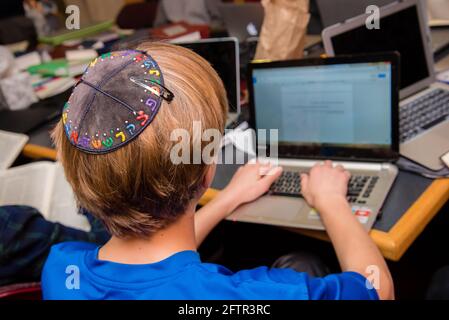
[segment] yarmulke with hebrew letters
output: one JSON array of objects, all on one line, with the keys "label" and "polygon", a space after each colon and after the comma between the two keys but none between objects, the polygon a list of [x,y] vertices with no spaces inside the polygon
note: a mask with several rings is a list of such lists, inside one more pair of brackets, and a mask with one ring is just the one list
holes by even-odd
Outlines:
[{"label": "yarmulke with hebrew letters", "polygon": [[163,100],[169,103],[173,100],[174,96],[165,86],[162,71],[155,60],[143,51],[128,50],[106,53],[93,60],[75,87],[68,101],[64,107],[62,117],[66,135],[73,146],[87,153],[102,154],[114,151],[130,142],[140,134],[153,120],[160,108]]}]

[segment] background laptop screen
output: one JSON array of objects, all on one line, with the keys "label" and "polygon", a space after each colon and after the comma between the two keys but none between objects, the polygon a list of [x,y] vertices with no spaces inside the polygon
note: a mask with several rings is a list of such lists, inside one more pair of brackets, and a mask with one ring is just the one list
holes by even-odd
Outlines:
[{"label": "background laptop screen", "polygon": [[400,79],[400,88],[404,89],[430,76],[426,59],[420,27],[418,12],[415,5],[385,17],[380,20],[380,29],[374,29],[370,30],[366,28],[365,24],[357,28],[335,36],[331,39],[334,49],[335,55],[347,54],[397,51],[401,54]]},{"label": "background laptop screen", "polygon": [[392,142],[391,113],[392,108],[391,85],[391,64],[386,62],[363,63],[294,67],[253,69],[253,88],[256,129],[279,129],[278,136],[280,145],[311,145],[315,144],[354,147],[384,146],[389,148]]},{"label": "background laptop screen", "polygon": [[365,13],[367,7],[371,5],[375,5],[379,7],[387,5],[398,0],[316,0],[321,18],[323,27],[327,27]]},{"label": "background laptop screen", "polygon": [[180,43],[179,45],[190,49],[208,61],[216,71],[222,80],[224,84],[228,97],[229,107],[229,112],[237,112],[240,101],[239,72],[239,65],[236,52],[238,44],[235,40],[222,40],[220,39],[215,41],[201,41],[189,43]]}]

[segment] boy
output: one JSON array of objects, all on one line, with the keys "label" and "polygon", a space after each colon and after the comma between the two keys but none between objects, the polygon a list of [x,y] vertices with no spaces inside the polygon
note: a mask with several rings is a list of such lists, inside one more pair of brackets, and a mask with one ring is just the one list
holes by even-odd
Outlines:
[{"label": "boy", "polygon": [[[197,151],[204,151],[207,145],[194,135],[194,122],[199,121],[203,129],[217,129],[223,132],[227,107],[226,95],[221,80],[207,62],[189,50],[167,44],[143,44],[138,51],[113,52],[92,62],[64,108],[62,120],[55,129],[53,135],[65,172],[80,205],[101,220],[113,237],[102,247],[87,243],[71,242],[54,245],[42,273],[43,296],[47,299],[378,299],[393,299],[393,286],[387,266],[374,244],[352,214],[345,197],[349,174],[341,167],[333,167],[331,161],[314,167],[308,175],[302,175],[302,188],[305,199],[320,212],[336,251],[343,273],[316,279],[289,269],[269,269],[264,267],[234,273],[221,266],[201,262],[196,250],[210,231],[239,205],[253,200],[265,193],[281,173],[282,168],[256,163],[248,164],[238,170],[229,185],[214,200],[195,213],[196,204],[213,180],[216,165],[199,162],[174,164],[171,154],[178,140],[173,141],[173,131],[181,129],[188,133],[190,157]],[[376,290],[368,285],[364,275],[371,275],[370,266],[376,267],[379,285]]]}]

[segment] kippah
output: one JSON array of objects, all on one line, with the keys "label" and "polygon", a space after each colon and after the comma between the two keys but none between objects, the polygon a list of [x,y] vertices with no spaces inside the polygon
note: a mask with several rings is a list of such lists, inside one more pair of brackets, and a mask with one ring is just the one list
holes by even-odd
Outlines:
[{"label": "kippah", "polygon": [[102,154],[114,151],[130,142],[140,134],[153,120],[160,108],[163,100],[170,103],[175,96],[164,86],[164,80],[162,72],[157,63],[151,56],[142,51],[132,50],[105,53],[92,61],[76,85],[69,99],[64,106],[62,116],[65,134],[73,146],[84,152],[98,154]]}]

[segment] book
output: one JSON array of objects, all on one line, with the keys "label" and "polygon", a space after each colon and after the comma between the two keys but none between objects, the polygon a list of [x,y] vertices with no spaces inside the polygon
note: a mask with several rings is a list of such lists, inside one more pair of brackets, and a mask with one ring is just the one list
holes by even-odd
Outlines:
[{"label": "book", "polygon": [[18,156],[29,139],[27,135],[0,130],[0,171],[9,168]]},{"label": "book", "polygon": [[56,59],[49,62],[37,65],[32,66],[27,69],[29,73],[33,75],[38,74],[45,76],[70,77],[76,76],[81,74],[85,71],[89,64],[91,60],[89,59],[87,60],[69,61],[66,59]]},{"label": "book", "polygon": [[206,25],[191,25],[184,22],[180,22],[178,23],[174,23],[150,29],[150,36],[155,40],[172,40],[172,41],[177,39],[188,35],[197,37],[198,32],[201,38],[209,38],[209,27]]},{"label": "book", "polygon": [[56,95],[61,93],[71,88],[76,84],[76,80],[72,77],[37,77],[32,80],[32,85],[34,90],[37,97],[42,100]]},{"label": "book", "polygon": [[90,225],[86,217],[78,213],[78,209],[72,189],[65,177],[62,165],[58,162],[40,161],[8,169],[0,172],[0,205],[25,205],[33,207],[40,211],[45,219],[54,222],[58,222],[66,226],[86,231],[90,231]]},{"label": "book", "polygon": [[113,21],[110,20],[98,23],[97,23],[84,27],[80,29],[74,30],[61,29],[61,30],[49,36],[43,36],[38,39],[40,43],[49,44],[55,46],[59,45],[68,40],[80,39],[95,35],[95,34],[109,30],[113,27],[114,23]]}]

